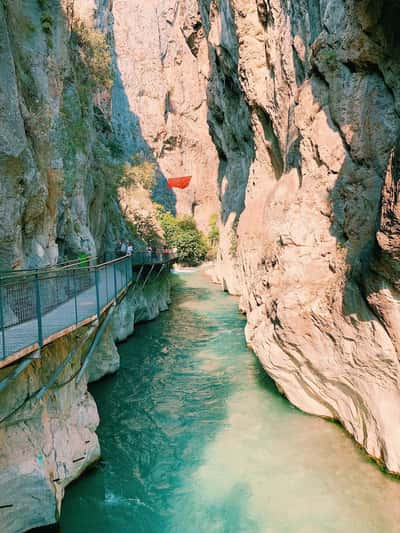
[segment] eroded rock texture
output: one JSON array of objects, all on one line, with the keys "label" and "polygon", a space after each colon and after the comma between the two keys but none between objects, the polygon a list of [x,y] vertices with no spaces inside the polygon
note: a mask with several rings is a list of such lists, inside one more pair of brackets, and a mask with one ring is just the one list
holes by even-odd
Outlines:
[{"label": "eroded rock texture", "polygon": [[100,44],[109,42],[112,47],[111,1],[104,2],[64,0],[60,2],[31,0],[25,1],[4,0],[0,6],[0,173],[1,179],[0,188],[0,268],[24,266],[34,267],[56,262],[63,257],[75,257],[78,253],[101,254],[111,246],[114,238],[123,232],[124,223],[113,188],[112,179],[118,178],[114,164],[121,155],[118,151],[118,141],[112,118],[111,91],[112,75],[98,59],[93,60],[85,43],[92,42],[92,50],[101,50]]},{"label": "eroded rock texture", "polygon": [[[217,145],[233,136],[240,141],[235,148],[223,146],[224,180],[235,187],[238,179],[229,169],[229,164],[240,156],[244,167],[239,177],[243,199],[231,201],[225,192],[222,198],[226,221],[234,215],[238,238],[234,237],[230,226],[226,227],[221,244],[221,277],[227,287],[242,294],[241,305],[248,315],[247,338],[266,369],[290,401],[307,412],[339,420],[363,447],[392,471],[400,472],[400,414],[398,316],[398,254],[397,157],[389,159],[399,134],[399,82],[398,39],[392,25],[399,20],[399,10],[394,3],[351,1],[322,1],[238,0],[230,2],[201,2],[203,18],[209,23],[208,37],[213,75],[208,89],[211,97],[216,94],[227,68],[242,98],[240,107],[249,120],[232,123],[219,117],[235,96],[226,89],[209,118]],[[225,263],[233,264],[232,274],[227,278]],[[221,62],[219,48],[230,60]],[[243,142],[244,132],[250,141]]]},{"label": "eroded rock texture", "polygon": [[114,0],[113,7],[116,62],[124,97],[131,113],[137,119],[128,124],[123,112],[124,123],[120,124],[128,149],[132,150],[133,146],[129,139],[132,134],[139,149],[144,153],[151,152],[158,162],[161,174],[166,177],[193,175],[191,187],[168,198],[165,190],[165,180],[161,180],[155,192],[156,199],[168,204],[179,213],[194,214],[201,228],[207,229],[210,216],[219,212],[217,192],[218,157],[207,126],[207,115],[208,111],[206,89],[209,70],[207,43],[204,38],[204,30],[196,0]]},{"label": "eroded rock texture", "polygon": [[[400,41],[396,28],[400,21],[399,3],[391,0],[189,0],[178,3],[163,1],[156,17],[145,9],[157,38],[145,47],[159,47],[158,38],[180,42],[182,32],[188,48],[196,61],[198,72],[205,73],[209,131],[218,154],[219,163],[217,180],[221,217],[221,235],[219,255],[215,276],[227,290],[241,295],[241,306],[248,316],[247,338],[267,371],[290,401],[305,411],[339,420],[363,447],[390,470],[400,473],[399,307],[398,278],[398,154],[391,155],[399,139],[400,84],[399,51]],[[148,138],[165,146],[156,120],[148,120],[148,111],[138,109]],[[148,65],[142,37],[130,35],[139,69]],[[143,83],[138,76],[136,91],[148,99],[147,85],[161,76],[147,68]],[[182,80],[181,65],[168,61],[165,78]],[[136,2],[115,0],[116,14],[129,4],[137,12]],[[179,113],[173,117],[176,128],[184,133],[186,126]],[[169,160],[179,159],[176,151],[170,151]],[[185,84],[187,90],[198,96],[190,84]],[[205,127],[202,121],[197,121],[196,129]],[[167,113],[167,125],[173,116]],[[165,45],[160,50],[172,50]]]}]

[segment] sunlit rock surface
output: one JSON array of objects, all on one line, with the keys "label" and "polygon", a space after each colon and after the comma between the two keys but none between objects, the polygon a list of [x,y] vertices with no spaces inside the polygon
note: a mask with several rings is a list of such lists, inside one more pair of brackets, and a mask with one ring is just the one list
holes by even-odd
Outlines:
[{"label": "sunlit rock surface", "polygon": [[[128,118],[122,106],[119,121],[118,110],[113,114],[128,148],[132,149],[134,142],[145,153],[151,150],[159,165],[162,175],[166,178],[185,175],[193,175],[190,188],[172,193],[172,207],[182,214],[194,214],[201,228],[207,230],[210,216],[219,212],[218,197],[218,162],[217,151],[211,139],[207,123],[209,109],[207,99],[207,80],[209,76],[208,50],[201,19],[196,0],[186,0],[182,3],[175,0],[114,0],[113,9],[116,63],[119,79],[114,95],[124,88],[116,103],[118,107],[125,102],[131,113]],[[165,203],[167,194],[161,182],[155,196]]]},{"label": "sunlit rock surface", "polygon": [[[400,13],[392,4],[346,1],[321,2],[239,1],[201,4],[213,65],[209,93],[217,103],[208,116],[216,143],[224,149],[227,187],[221,199],[227,222],[221,244],[220,278],[226,287],[242,294],[241,305],[248,315],[247,338],[266,369],[290,401],[307,412],[338,419],[366,450],[393,472],[400,472],[400,406],[398,330],[397,183],[398,175],[390,168],[383,188],[390,153],[396,143],[399,129],[399,42],[392,28]],[[219,130],[214,126],[235,97],[248,122],[224,120]],[[243,172],[228,171],[238,152],[242,155]],[[222,91],[219,86],[228,75],[234,90]],[[235,147],[222,144],[233,137],[238,141]],[[237,225],[237,239],[232,237],[231,227]],[[239,179],[242,198],[235,192]],[[387,9],[391,9],[391,22],[386,18]],[[225,266],[234,264],[233,273]]]}]

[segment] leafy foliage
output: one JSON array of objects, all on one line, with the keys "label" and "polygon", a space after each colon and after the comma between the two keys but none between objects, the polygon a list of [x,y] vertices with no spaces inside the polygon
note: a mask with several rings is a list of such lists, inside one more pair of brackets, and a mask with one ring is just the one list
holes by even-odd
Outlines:
[{"label": "leafy foliage", "polygon": [[156,165],[153,163],[146,160],[142,160],[138,154],[136,154],[131,158],[131,162],[124,165],[123,177],[121,181],[121,185],[127,187],[141,185],[145,189],[151,191],[154,187],[156,182],[154,176]]},{"label": "leafy foliage", "polygon": [[111,90],[113,83],[112,60],[110,47],[104,34],[99,30],[88,26],[80,21],[76,21],[73,27],[73,37],[79,49],[79,61],[76,66],[80,68],[82,77],[86,77],[88,82],[93,90]]},{"label": "leafy foliage", "polygon": [[168,247],[177,249],[178,258],[179,262],[193,266],[200,264],[206,257],[208,249],[204,235],[198,230],[194,219],[190,216],[175,217],[169,212],[159,210],[159,220],[164,233],[165,242]]},{"label": "leafy foliage", "polygon": [[218,244],[219,242],[220,234],[219,229],[217,223],[218,219],[218,215],[216,214],[212,214],[209,220],[209,229],[207,237],[211,248],[215,248]]}]

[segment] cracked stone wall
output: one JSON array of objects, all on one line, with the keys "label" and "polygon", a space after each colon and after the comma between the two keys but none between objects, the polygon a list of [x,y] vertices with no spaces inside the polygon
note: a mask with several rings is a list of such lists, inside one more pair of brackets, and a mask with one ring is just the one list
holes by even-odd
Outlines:
[{"label": "cracked stone wall", "polygon": [[111,182],[120,155],[116,153],[119,142],[112,118],[112,93],[109,87],[95,85],[85,66],[82,42],[86,34],[77,32],[77,23],[84,23],[87,29],[100,28],[112,47],[112,21],[110,0],[95,2],[91,0],[63,0],[59,2],[31,0],[3,0],[0,4],[0,204],[0,268],[31,267],[52,264],[65,257],[76,257],[78,253],[101,254],[113,247],[113,239],[126,231],[122,215]]},{"label": "cracked stone wall", "polygon": [[[218,173],[218,157],[207,126],[208,111],[206,86],[209,74],[208,49],[196,0],[114,0],[113,8],[116,60],[128,107],[138,121],[129,128],[137,139],[142,139],[146,146],[137,145],[145,153],[151,153],[157,160],[161,176],[166,178],[185,175],[193,175],[191,186],[185,190],[177,190],[170,201],[178,213],[194,215],[201,229],[207,230],[210,216],[219,212],[217,179]],[[166,195],[162,185],[165,180],[161,179],[155,197],[165,203]]]}]

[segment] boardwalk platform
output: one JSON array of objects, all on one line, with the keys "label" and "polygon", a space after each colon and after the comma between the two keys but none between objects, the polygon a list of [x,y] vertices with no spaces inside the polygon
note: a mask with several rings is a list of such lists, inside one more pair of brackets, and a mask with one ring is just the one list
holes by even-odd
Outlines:
[{"label": "boardwalk platform", "polygon": [[0,368],[9,365],[61,337],[85,325],[100,319],[109,306],[123,298],[128,288],[133,284],[146,283],[153,271],[158,272],[176,259],[173,254],[135,254],[97,265],[87,267],[74,265],[70,268],[54,269],[50,270],[46,269],[0,278]]}]

